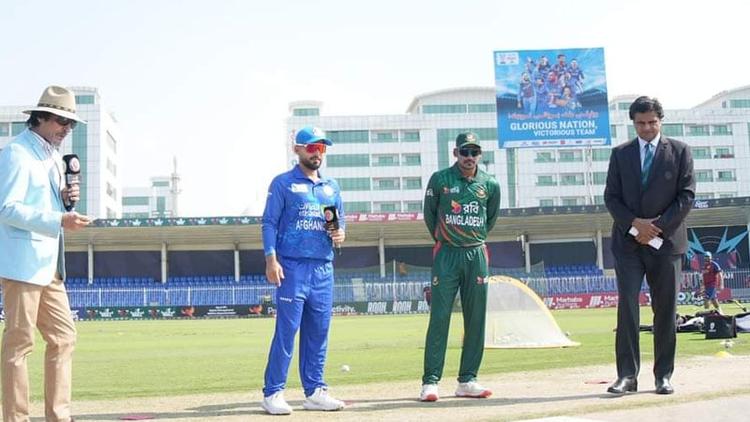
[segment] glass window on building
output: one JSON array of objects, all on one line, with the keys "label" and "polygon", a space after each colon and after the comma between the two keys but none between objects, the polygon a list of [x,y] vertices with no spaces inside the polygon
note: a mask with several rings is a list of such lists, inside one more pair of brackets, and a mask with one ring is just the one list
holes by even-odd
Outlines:
[{"label": "glass window on building", "polygon": [[711,157],[710,148],[708,147],[696,147],[692,148],[692,154],[694,159],[710,159]]},{"label": "glass window on building", "polygon": [[422,105],[422,114],[463,114],[467,113],[467,104],[442,104],[440,105]]},{"label": "glass window on building", "polygon": [[370,167],[370,158],[369,154],[332,154],[327,156],[327,167]]},{"label": "glass window on building", "polygon": [[421,177],[405,177],[403,178],[404,188],[406,190],[421,190],[422,188]]},{"label": "glass window on building", "polygon": [[343,201],[345,213],[370,213],[372,209],[371,210],[371,205],[369,201]]},{"label": "glass window on building", "polygon": [[696,193],[695,195],[695,199],[700,200],[706,200],[713,199],[714,195],[713,193]]},{"label": "glass window on building", "polygon": [[373,180],[374,190],[400,190],[399,178],[374,178]]},{"label": "glass window on building", "polygon": [[560,149],[559,152],[559,162],[579,162],[583,161],[583,155],[582,150],[574,149]]},{"label": "glass window on building", "polygon": [[566,186],[575,185],[584,185],[584,173],[564,173],[560,175],[560,185]]},{"label": "glass window on building", "polygon": [[121,201],[123,206],[149,206],[149,197],[145,196],[123,196]]},{"label": "glass window on building", "polygon": [[297,108],[293,109],[293,116],[301,117],[314,116],[319,116],[319,109],[317,108]]},{"label": "glass window on building", "polygon": [[735,175],[735,171],[733,170],[719,170],[717,173],[717,181],[722,182],[730,181],[734,181],[736,180]]},{"label": "glass window on building", "polygon": [[342,191],[367,191],[371,190],[370,178],[366,177],[356,178],[348,178],[344,177],[342,178],[336,178],[336,182],[337,181]]},{"label": "glass window on building", "polygon": [[420,135],[419,131],[414,130],[416,131],[403,131],[402,136],[402,142],[419,142],[420,140]]},{"label": "glass window on building", "polygon": [[714,151],[715,151],[714,159],[715,158],[723,159],[728,158],[734,158],[735,156],[733,151],[733,147],[729,146],[724,146],[726,147],[715,147]]},{"label": "glass window on building", "polygon": [[77,95],[76,94],[75,99],[76,104],[81,104],[79,105],[88,104],[95,104],[95,96],[93,95]]},{"label": "glass window on building", "polygon": [[730,99],[730,108],[750,108],[750,99]]},{"label": "glass window on building", "polygon": [[473,132],[476,133],[480,140],[480,141],[497,140],[498,136],[497,129],[494,127],[490,128],[481,128],[469,129]]},{"label": "glass window on building", "polygon": [[621,102],[622,103],[618,103],[618,109],[622,111],[629,111],[631,103]]},{"label": "glass window on building", "polygon": [[122,218],[127,219],[145,219],[150,218],[150,217],[149,213],[145,212],[136,212],[134,213],[123,213]]},{"label": "glass window on building", "polygon": [[537,181],[536,185],[539,186],[556,186],[557,184],[555,180],[555,176],[553,175],[537,175]]},{"label": "glass window on building", "polygon": [[537,151],[536,153],[535,162],[539,163],[554,162],[555,162],[555,158],[554,153],[553,151]]},{"label": "glass window on building", "polygon": [[372,142],[397,142],[398,140],[396,131],[378,131],[372,133]]},{"label": "glass window on building", "polygon": [[564,206],[574,206],[585,205],[585,198],[583,197],[561,197],[561,205]]},{"label": "glass window on building", "polygon": [[711,128],[711,135],[720,136],[728,135],[732,135],[732,132],[731,125],[727,124],[723,125],[712,125]]},{"label": "glass window on building", "polygon": [[713,181],[713,177],[712,170],[696,170],[695,173],[696,181],[699,182],[711,182]]},{"label": "glass window on building", "polygon": [[377,202],[373,205],[375,205],[375,211],[378,212],[400,212],[400,203],[398,202]]},{"label": "glass window on building", "polygon": [[602,195],[595,195],[594,198],[594,204],[597,205],[604,205],[604,196]]},{"label": "glass window on building", "polygon": [[404,211],[407,212],[419,212],[423,211],[423,206],[422,201],[404,201]]},{"label": "glass window on building", "polygon": [[542,207],[553,207],[555,204],[555,200],[552,198],[540,198],[539,201],[539,206]]},{"label": "glass window on building", "polygon": [[688,125],[686,126],[687,130],[687,136],[708,136],[709,134],[709,126],[707,125]]},{"label": "glass window on building", "polygon": [[[437,138],[438,142],[453,142],[459,133],[470,131],[475,133],[479,137],[480,141],[497,140],[497,129],[493,127],[494,128],[468,128],[446,129],[437,129]],[[452,144],[451,148],[455,145],[456,144]]]},{"label": "glass window on building", "polygon": [[609,160],[611,153],[611,148],[593,148],[592,151],[592,160],[595,161],[609,161]]},{"label": "glass window on building", "polygon": [[152,183],[152,187],[169,187],[170,183],[171,182],[164,180],[160,180],[162,181],[153,181]]},{"label": "glass window on building", "polygon": [[607,176],[607,172],[595,172],[591,173],[592,184],[597,185],[605,185],[606,183]]},{"label": "glass window on building", "polygon": [[25,122],[12,122],[11,125],[11,136],[16,136],[23,132],[27,127]]},{"label": "glass window on building", "polygon": [[483,150],[482,153],[481,159],[482,163],[486,166],[490,164],[494,164],[495,162],[495,151],[485,150]]},{"label": "glass window on building", "polygon": [[329,138],[334,144],[341,143],[369,143],[369,131],[365,130],[346,130],[344,131],[327,131],[326,134]]},{"label": "glass window on building", "polygon": [[397,154],[389,154],[387,155],[373,155],[372,158],[373,166],[379,167],[382,166],[399,166],[399,160]]},{"label": "glass window on building", "polygon": [[718,198],[734,198],[738,195],[734,192],[724,192],[718,194]]},{"label": "glass window on building", "polygon": [[496,104],[489,103],[487,104],[468,104],[468,113],[496,113]]},{"label": "glass window on building", "polygon": [[627,126],[628,134],[628,139],[630,140],[634,139],[637,135],[636,131],[633,125],[629,125]]},{"label": "glass window on building", "polygon": [[166,210],[166,197],[162,196],[158,196],[157,199],[157,212],[160,214],[164,214]]},{"label": "glass window on building", "polygon": [[411,153],[407,154],[402,154],[402,162],[404,166],[420,166],[421,164],[421,155],[417,153]]},{"label": "glass window on building", "polygon": [[10,135],[10,128],[9,124],[4,122],[0,122],[0,137],[6,137]]},{"label": "glass window on building", "polygon": [[662,128],[661,131],[662,135],[670,137],[684,136],[683,128],[683,124],[662,124]]},{"label": "glass window on building", "polygon": [[610,137],[613,139],[617,137],[617,126],[615,125],[610,125]]}]

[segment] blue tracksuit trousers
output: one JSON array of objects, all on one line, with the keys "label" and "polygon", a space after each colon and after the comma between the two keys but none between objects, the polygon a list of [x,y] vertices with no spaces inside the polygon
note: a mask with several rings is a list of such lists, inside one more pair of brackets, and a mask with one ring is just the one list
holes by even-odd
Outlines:
[{"label": "blue tracksuit trousers", "polygon": [[311,395],[317,387],[326,387],[323,377],[333,300],[333,264],[329,261],[310,259],[294,259],[279,257],[285,277],[276,292],[276,302],[277,310],[275,331],[270,350],[265,375],[264,396],[269,396],[285,388],[289,365],[291,361],[296,333],[300,330],[299,349],[299,371],[302,385],[306,396]]}]

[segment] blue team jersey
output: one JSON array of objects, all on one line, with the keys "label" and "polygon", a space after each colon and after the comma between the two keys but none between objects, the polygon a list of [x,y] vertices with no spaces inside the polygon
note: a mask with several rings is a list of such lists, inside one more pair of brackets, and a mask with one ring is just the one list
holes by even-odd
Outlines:
[{"label": "blue team jersey", "polygon": [[319,174],[320,178],[316,183],[311,180],[296,165],[293,169],[274,178],[269,188],[267,199],[262,221],[262,233],[265,256],[275,254],[280,257],[317,259],[331,261],[334,257],[331,239],[326,232],[322,208],[332,205],[337,206],[340,228],[344,230],[345,220],[339,186],[335,180],[326,178]]}]

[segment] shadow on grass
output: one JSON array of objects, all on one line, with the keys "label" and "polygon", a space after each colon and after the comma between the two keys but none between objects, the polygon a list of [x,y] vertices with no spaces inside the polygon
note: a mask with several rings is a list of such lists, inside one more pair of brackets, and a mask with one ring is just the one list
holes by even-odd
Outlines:
[{"label": "shadow on grass", "polygon": [[[340,413],[347,413],[375,412],[402,409],[434,409],[488,407],[499,407],[528,404],[536,404],[560,402],[571,402],[596,398],[608,400],[618,398],[622,396],[605,393],[599,394],[586,394],[539,397],[470,399],[466,398],[447,397],[435,402],[427,403],[419,401],[413,397],[388,398],[380,399],[346,401],[348,408]],[[227,417],[245,417],[266,415],[257,401],[247,402],[228,403],[193,407],[188,407],[181,411],[167,412],[154,412],[142,411],[89,414],[79,414],[74,416],[77,421],[119,421],[129,415],[148,415],[150,420],[165,420],[187,418],[192,418],[198,420],[220,420]],[[296,415],[303,416],[305,412],[302,408],[302,401],[289,401]],[[634,394],[648,394],[648,392],[628,393],[628,397]],[[42,422],[44,418],[32,418],[32,421]]]}]

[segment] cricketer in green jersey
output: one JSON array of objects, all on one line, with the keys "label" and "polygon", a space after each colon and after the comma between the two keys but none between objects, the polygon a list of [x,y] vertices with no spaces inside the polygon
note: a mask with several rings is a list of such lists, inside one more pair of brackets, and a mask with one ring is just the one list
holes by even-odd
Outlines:
[{"label": "cricketer in green jersey", "polygon": [[425,345],[423,384],[420,401],[435,401],[439,398],[438,383],[442,377],[452,308],[457,292],[460,291],[464,323],[464,335],[456,396],[461,397],[486,398],[492,394],[491,390],[483,387],[476,380],[484,349],[485,316],[487,296],[488,256],[485,240],[495,224],[500,205],[500,191],[498,182],[489,174],[479,169],[482,151],[477,135],[469,132],[458,135],[453,153],[457,160],[452,167],[434,173],[427,186],[424,202],[424,220],[434,240],[430,318]]}]

